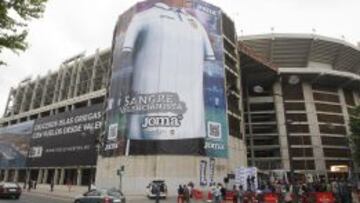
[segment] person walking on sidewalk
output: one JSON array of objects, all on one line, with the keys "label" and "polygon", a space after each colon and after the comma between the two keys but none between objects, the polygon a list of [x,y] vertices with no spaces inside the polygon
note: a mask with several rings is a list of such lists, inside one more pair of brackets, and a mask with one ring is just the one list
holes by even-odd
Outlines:
[{"label": "person walking on sidewalk", "polygon": [[177,203],[178,202],[179,203],[183,203],[184,201],[183,197],[184,199],[184,189],[180,184],[177,191],[178,193]]},{"label": "person walking on sidewalk", "polygon": [[159,203],[160,201],[160,185],[156,184],[154,184],[154,187],[153,185],[155,192],[155,203]]},{"label": "person walking on sidewalk", "polygon": [[35,180],[33,180],[32,184],[33,182],[33,189],[35,190],[37,186],[37,181]]},{"label": "person walking on sidewalk", "polygon": [[221,187],[222,187],[220,183],[218,183],[214,191],[213,195],[214,199],[214,203],[221,203],[222,198],[221,191]]},{"label": "person walking on sidewalk", "polygon": [[72,183],[71,179],[68,179],[67,181],[68,191],[71,192]]},{"label": "person walking on sidewalk", "polygon": [[191,192],[189,188],[189,186],[188,188],[185,184],[183,187],[184,190],[183,199],[185,203],[190,203],[190,196]]},{"label": "person walking on sidewalk", "polygon": [[51,179],[50,186],[50,191],[53,192],[54,190],[54,181],[55,180]]},{"label": "person walking on sidewalk", "polygon": [[30,192],[32,188],[32,181],[30,178],[28,181],[28,190],[26,191]]},{"label": "person walking on sidewalk", "polygon": [[239,191],[236,185],[233,185],[233,191],[232,189],[233,197],[233,203],[238,203],[238,199]]},{"label": "person walking on sidewalk", "polygon": [[238,201],[238,203],[243,203],[244,201],[245,191],[244,193],[243,186],[241,185],[239,186],[238,195],[237,193],[238,197],[237,195]]}]

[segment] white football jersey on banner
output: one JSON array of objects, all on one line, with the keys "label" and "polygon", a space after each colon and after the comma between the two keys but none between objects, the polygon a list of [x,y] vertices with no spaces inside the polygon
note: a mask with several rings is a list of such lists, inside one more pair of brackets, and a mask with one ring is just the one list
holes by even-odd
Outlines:
[{"label": "white football jersey on banner", "polygon": [[162,140],[173,139],[183,139],[205,137],[205,128],[203,86],[204,61],[209,60],[215,60],[214,52],[207,33],[202,24],[195,18],[189,14],[183,9],[172,8],[162,3],[157,3],[151,8],[135,15],[132,20],[126,33],[122,51],[125,52],[132,52],[134,57],[133,62],[133,76],[132,91],[141,94],[152,94],[164,92],[169,92],[178,94],[180,100],[186,104],[187,110],[182,117],[181,126],[172,128],[166,127],[140,128],[145,116],[174,116],[174,113],[149,113],[145,115],[138,115],[134,114],[129,117],[128,132],[131,139],[158,139]]}]

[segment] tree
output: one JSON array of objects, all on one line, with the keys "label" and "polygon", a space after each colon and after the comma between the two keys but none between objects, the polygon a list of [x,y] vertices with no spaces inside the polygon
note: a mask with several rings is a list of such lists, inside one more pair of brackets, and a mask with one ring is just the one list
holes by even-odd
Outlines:
[{"label": "tree", "polygon": [[[48,0],[0,0],[0,53],[2,53],[3,49],[8,49],[16,53],[26,50],[28,46],[27,42],[25,41],[28,34],[27,26],[29,25],[26,23],[33,19],[37,19],[41,17],[45,9],[45,4]],[[7,63],[0,58],[0,66]]]},{"label": "tree", "polygon": [[356,106],[351,112],[350,117],[350,126],[351,132],[350,139],[350,143],[353,153],[353,157],[356,164],[360,163],[360,106]]}]

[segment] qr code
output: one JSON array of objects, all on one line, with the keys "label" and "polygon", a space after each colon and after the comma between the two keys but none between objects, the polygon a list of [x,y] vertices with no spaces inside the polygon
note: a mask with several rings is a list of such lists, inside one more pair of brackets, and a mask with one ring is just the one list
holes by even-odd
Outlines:
[{"label": "qr code", "polygon": [[108,140],[113,140],[117,139],[118,135],[118,125],[116,122],[115,124],[111,124],[109,127],[108,136]]},{"label": "qr code", "polygon": [[207,127],[208,133],[208,137],[214,139],[221,139],[222,135],[221,134],[221,124],[217,122],[208,122]]},{"label": "qr code", "polygon": [[42,157],[43,147],[39,146],[37,147],[32,147],[29,151],[29,158],[37,158]]}]

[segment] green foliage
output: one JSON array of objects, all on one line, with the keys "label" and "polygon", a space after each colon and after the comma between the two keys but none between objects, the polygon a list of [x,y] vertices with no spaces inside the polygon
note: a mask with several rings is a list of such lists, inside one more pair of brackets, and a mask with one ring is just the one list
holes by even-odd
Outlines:
[{"label": "green foliage", "polygon": [[[29,45],[25,42],[28,33],[27,26],[27,22],[33,19],[36,19],[41,17],[45,9],[45,4],[48,0],[0,0],[0,54],[4,49],[8,49],[16,53],[19,51],[24,51]],[[5,61],[0,58],[0,65],[6,65]]]},{"label": "green foliage", "polygon": [[351,133],[350,140],[351,146],[353,150],[353,158],[354,158],[356,163],[360,163],[360,106],[358,106],[352,110],[350,116],[350,127],[352,134]]}]

